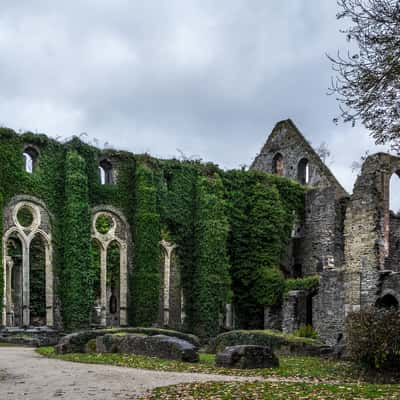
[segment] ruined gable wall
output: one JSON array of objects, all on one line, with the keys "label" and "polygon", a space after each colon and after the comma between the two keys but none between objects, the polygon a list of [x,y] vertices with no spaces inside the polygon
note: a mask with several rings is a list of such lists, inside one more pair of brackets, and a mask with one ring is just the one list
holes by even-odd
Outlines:
[{"label": "ruined gable wall", "polygon": [[283,157],[283,175],[294,180],[298,180],[298,168],[299,164],[302,159],[307,159],[309,163],[309,186],[316,186],[321,187],[336,186],[338,196],[347,195],[345,191],[333,175],[290,119],[277,123],[260,153],[255,159],[251,168],[269,173],[273,173],[273,160],[276,154],[280,153]]}]

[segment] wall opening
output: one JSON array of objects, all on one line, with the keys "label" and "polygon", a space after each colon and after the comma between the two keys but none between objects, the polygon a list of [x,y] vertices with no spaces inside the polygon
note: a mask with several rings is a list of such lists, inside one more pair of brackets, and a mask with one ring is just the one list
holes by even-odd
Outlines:
[{"label": "wall opening", "polygon": [[46,325],[46,256],[45,243],[41,235],[37,234],[32,241],[30,245],[30,250],[29,254],[30,258],[29,266],[30,272],[29,280],[30,294],[29,307],[30,305],[30,325],[35,326],[42,326]]},{"label": "wall opening", "polygon": [[293,278],[302,278],[303,276],[303,271],[302,264],[298,264],[298,263],[293,266]]},{"label": "wall opening", "polygon": [[394,173],[391,177],[390,179],[389,194],[389,210],[393,211],[394,213],[398,213],[400,210],[400,179],[398,173]]},{"label": "wall opening", "polygon": [[101,256],[100,245],[97,240],[93,239],[91,249],[92,253],[93,285],[93,297],[94,301],[93,306],[91,323],[96,326],[101,325],[101,312],[102,308],[101,301]]},{"label": "wall opening", "polygon": [[388,309],[392,308],[397,309],[399,309],[399,303],[397,299],[392,295],[391,294],[387,294],[382,297],[378,299],[376,303],[376,307],[381,308]]},{"label": "wall opening", "polygon": [[107,274],[106,272],[107,280],[107,288],[108,310],[107,314],[108,320],[107,325],[112,326],[118,326],[119,322],[120,298],[119,300],[120,292],[120,259],[121,261],[120,247],[118,242],[114,240],[108,245],[107,252]]},{"label": "wall opening", "polygon": [[7,293],[8,297],[7,302],[9,305],[8,314],[8,326],[23,326],[23,317],[22,313],[23,305],[23,267],[22,263],[23,257],[22,242],[15,233],[7,240],[7,276],[9,280],[8,284],[10,291]]},{"label": "wall opening", "polygon": [[284,163],[282,154],[278,153],[274,156],[273,161],[272,172],[277,175],[282,176],[284,175]]},{"label": "wall opening", "polygon": [[305,185],[309,184],[310,180],[310,167],[309,162],[307,158],[304,158],[299,161],[298,165],[297,176],[298,180],[301,184]]},{"label": "wall opening", "polygon": [[100,181],[102,185],[109,184],[114,184],[114,178],[113,167],[112,163],[108,160],[104,159],[104,160],[100,161],[99,165]]},{"label": "wall opening", "polygon": [[26,147],[23,153],[25,171],[29,173],[33,173],[36,167],[39,155],[37,150],[31,146],[27,146],[29,147]]}]

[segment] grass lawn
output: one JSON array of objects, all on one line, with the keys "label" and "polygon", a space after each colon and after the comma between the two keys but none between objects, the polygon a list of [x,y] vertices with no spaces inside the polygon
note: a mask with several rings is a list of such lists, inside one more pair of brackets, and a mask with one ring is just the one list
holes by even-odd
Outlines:
[{"label": "grass lawn", "polygon": [[297,378],[311,380],[317,382],[356,382],[362,379],[356,367],[351,363],[340,361],[335,361],[313,357],[296,357],[280,356],[280,368],[256,369],[246,370],[219,368],[214,366],[215,355],[200,353],[200,363],[189,363],[128,354],[71,353],[73,354],[56,355],[53,347],[43,347],[36,350],[39,354],[47,357],[76,362],[96,364],[103,364],[155,370],[175,372],[188,372],[243,376],[277,377],[288,378]]},{"label": "grass lawn", "polygon": [[[255,382],[203,383],[180,385],[157,389],[142,398],[151,400],[162,399],[216,399],[220,400],[231,399],[247,399],[255,400],[262,399],[313,400],[348,399],[354,400],[369,399],[400,399],[400,384],[385,385],[369,384],[353,364],[341,361],[335,361],[313,357],[280,357],[280,367],[275,369],[265,369],[243,370],[218,368],[214,366],[215,354],[200,354],[200,362],[195,364],[127,354],[100,354],[94,353],[57,355],[52,347],[37,348],[38,353],[44,356],[63,360],[86,363],[103,364],[164,371],[205,373],[244,376],[274,377],[281,378],[282,382],[275,383],[267,382]],[[290,383],[283,380],[293,378],[306,381],[306,383],[299,382]]]},{"label": "grass lawn", "polygon": [[175,399],[205,400],[210,399],[226,400],[230,399],[245,400],[257,400],[261,399],[270,400],[280,399],[281,400],[351,400],[374,399],[383,399],[388,400],[393,399],[400,400],[400,385],[335,384],[329,384],[281,383],[268,383],[264,382],[244,383],[236,382],[222,383],[210,382],[208,383],[201,383],[181,385],[159,388],[144,396],[140,399],[152,400]]}]

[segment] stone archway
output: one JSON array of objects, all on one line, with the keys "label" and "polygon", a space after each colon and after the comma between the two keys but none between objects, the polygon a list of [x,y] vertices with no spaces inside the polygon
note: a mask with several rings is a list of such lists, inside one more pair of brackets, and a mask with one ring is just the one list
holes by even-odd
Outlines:
[{"label": "stone archway", "polygon": [[389,292],[387,292],[382,296],[378,298],[375,305],[379,308],[388,309],[393,308],[397,310],[398,308],[399,310],[399,302],[396,296]]},{"label": "stone archway", "polygon": [[[128,252],[130,239],[128,225],[122,214],[117,210],[111,207],[105,206],[100,206],[93,209],[92,228],[92,238],[99,247],[100,255],[99,260],[100,264],[99,268],[100,276],[100,307],[95,303],[94,308],[99,307],[100,315],[100,325],[105,326],[112,326],[127,325],[128,321],[127,319],[128,289],[127,285],[128,279]],[[110,269],[110,263],[115,261],[115,257],[116,249],[118,249],[119,257],[119,262],[115,272],[118,277],[116,282]]]},{"label": "stone archway", "polygon": [[[4,279],[4,289],[2,324],[6,326],[20,326],[41,325],[54,326],[54,307],[52,252],[50,217],[42,202],[32,197],[26,196],[16,196],[5,209],[4,218],[4,227],[5,231],[2,239],[3,251]],[[30,256],[35,250],[31,245],[39,240],[42,244],[43,253],[41,258],[43,266],[40,283],[43,293],[36,295],[36,287],[32,286],[31,282],[34,272],[31,265],[35,259]],[[18,248],[17,252],[13,252],[13,246]],[[38,278],[36,273],[33,282]]]}]

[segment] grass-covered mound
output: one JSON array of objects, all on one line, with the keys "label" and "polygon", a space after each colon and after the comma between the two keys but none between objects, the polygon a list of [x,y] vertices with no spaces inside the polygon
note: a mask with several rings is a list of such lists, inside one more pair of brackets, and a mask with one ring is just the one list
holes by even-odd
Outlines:
[{"label": "grass-covered mound", "polygon": [[340,399],[344,400],[363,399],[396,399],[400,398],[400,385],[382,385],[338,384],[305,383],[265,382],[232,382],[228,383],[212,382],[206,383],[199,383],[179,385],[155,389],[153,392],[140,398],[143,400],[161,400],[166,399],[170,400],[174,399],[185,400],[183,399],[198,400],[217,399],[226,400],[231,399],[252,400],[256,399],[275,400],[297,400],[301,399],[314,400],[335,400]]},{"label": "grass-covered mound", "polygon": [[311,355],[319,355],[329,352],[329,348],[319,341],[314,339],[294,336],[295,335],[286,335],[281,332],[272,330],[237,330],[224,333],[211,340],[208,347],[208,351],[211,353],[216,353],[224,350],[224,347],[238,345],[254,345],[267,346],[284,353],[302,354]]},{"label": "grass-covered mound", "polygon": [[184,340],[188,342],[198,349],[200,345],[200,341],[197,337],[193,335],[171,330],[153,328],[129,327],[127,328],[119,328],[97,329],[78,331],[64,336],[55,347],[56,352],[60,354],[71,353],[84,353],[93,349],[93,340],[104,335],[117,335],[121,336],[131,334],[138,334],[147,336],[162,335],[173,337]]},{"label": "grass-covered mound", "polygon": [[198,337],[192,334],[185,333],[183,332],[165,329],[157,328],[133,327],[126,328],[114,328],[100,329],[96,331],[103,332],[109,334],[142,334],[150,336],[159,335],[164,335],[178,338],[179,339],[185,340],[192,344],[198,348],[200,347],[200,341]]}]

